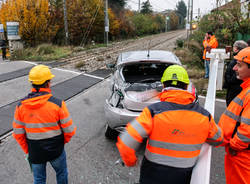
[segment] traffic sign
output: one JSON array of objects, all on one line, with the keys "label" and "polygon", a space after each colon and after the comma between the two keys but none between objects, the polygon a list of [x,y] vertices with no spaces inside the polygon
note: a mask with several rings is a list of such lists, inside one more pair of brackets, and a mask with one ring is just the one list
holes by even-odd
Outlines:
[{"label": "traffic sign", "polygon": [[4,31],[4,29],[3,24],[0,24],[0,33],[3,33]]},{"label": "traffic sign", "polygon": [[16,40],[20,39],[19,32],[19,22],[8,22],[6,23],[7,27],[7,36],[9,40]]},{"label": "traffic sign", "polygon": [[190,30],[188,29],[190,29],[190,24],[186,24],[186,29]]}]

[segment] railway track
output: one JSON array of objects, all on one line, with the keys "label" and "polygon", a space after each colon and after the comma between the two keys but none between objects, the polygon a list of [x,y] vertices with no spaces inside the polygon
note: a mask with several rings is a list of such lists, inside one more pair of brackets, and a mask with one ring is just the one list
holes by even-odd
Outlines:
[{"label": "railway track", "polygon": [[176,38],[183,37],[185,33],[186,32],[182,30],[180,31],[174,31],[157,35],[149,36],[135,40],[122,42],[117,43],[106,48],[96,49],[92,51],[86,51],[82,53],[81,52],[78,56],[70,57],[72,58],[61,60],[66,64],[62,64],[61,67],[69,69],[74,69],[78,64],[80,71],[84,71],[89,72],[97,69],[98,68],[103,67],[108,63],[114,63],[117,57],[120,52],[136,50],[145,50],[149,48],[152,49],[160,49],[167,50],[168,45],[167,44],[168,42],[173,40],[175,42]]}]

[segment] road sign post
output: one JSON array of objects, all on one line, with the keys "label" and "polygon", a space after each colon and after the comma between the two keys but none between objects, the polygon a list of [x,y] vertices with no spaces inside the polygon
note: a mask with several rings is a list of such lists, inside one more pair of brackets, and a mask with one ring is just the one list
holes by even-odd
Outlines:
[{"label": "road sign post", "polygon": [[15,50],[19,50],[23,49],[23,45],[21,41],[21,37],[19,35],[19,22],[8,22],[6,23],[7,31],[7,37],[9,41],[9,50],[11,55]]}]

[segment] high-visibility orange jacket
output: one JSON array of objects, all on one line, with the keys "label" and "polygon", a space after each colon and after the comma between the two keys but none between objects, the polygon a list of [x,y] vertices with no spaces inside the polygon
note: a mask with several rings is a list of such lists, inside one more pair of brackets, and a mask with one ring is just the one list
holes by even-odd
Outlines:
[{"label": "high-visibility orange jacket", "polygon": [[[250,122],[250,79],[247,79],[241,84],[242,90],[240,94],[233,99],[226,110],[222,115],[219,122],[219,126],[223,129],[225,140],[224,142],[227,153],[225,157],[225,168],[226,180],[227,184],[235,184],[233,183],[242,184],[249,184],[250,182]],[[229,147],[230,147],[237,151],[237,155],[233,156],[229,154]],[[232,138],[233,133],[237,122],[241,123],[238,127],[236,132]]]},{"label": "high-visibility orange jacket", "polygon": [[217,48],[218,46],[218,42],[215,36],[214,34],[209,40],[203,40],[203,45],[204,49],[203,54],[203,59],[211,60],[208,58],[206,58],[206,52],[207,52],[206,48],[208,47],[213,48]]},{"label": "high-visibility orange jacket", "polygon": [[198,158],[202,144],[206,142],[213,145],[220,145],[223,141],[222,133],[220,129],[215,123],[209,112],[207,111],[196,103],[193,103],[195,98],[192,94],[184,90],[172,89],[164,91],[159,95],[161,102],[146,107],[138,117],[127,125],[125,132],[118,137],[117,147],[124,162],[127,166],[132,166],[136,163],[137,157],[136,159],[135,151],[144,138],[148,138],[146,147],[145,156],[149,161],[159,164],[179,168],[188,168],[194,166]]},{"label": "high-visibility orange jacket", "polygon": [[17,105],[14,117],[13,124],[13,136],[20,145],[23,150],[27,155],[28,152],[32,163],[36,163],[45,162],[53,159],[60,155],[63,149],[65,143],[69,142],[72,136],[75,134],[76,128],[73,124],[72,120],[66,106],[65,102],[56,98],[52,96],[50,89],[46,88],[41,88],[38,92],[34,89],[32,89],[32,92]]}]

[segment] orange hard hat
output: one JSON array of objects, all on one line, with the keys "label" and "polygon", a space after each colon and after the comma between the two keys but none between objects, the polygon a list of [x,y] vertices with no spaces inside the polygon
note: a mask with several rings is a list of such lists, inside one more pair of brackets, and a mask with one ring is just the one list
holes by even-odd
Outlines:
[{"label": "orange hard hat", "polygon": [[250,47],[247,47],[243,49],[235,56],[234,55],[234,59],[236,59],[236,60],[250,64]]}]

